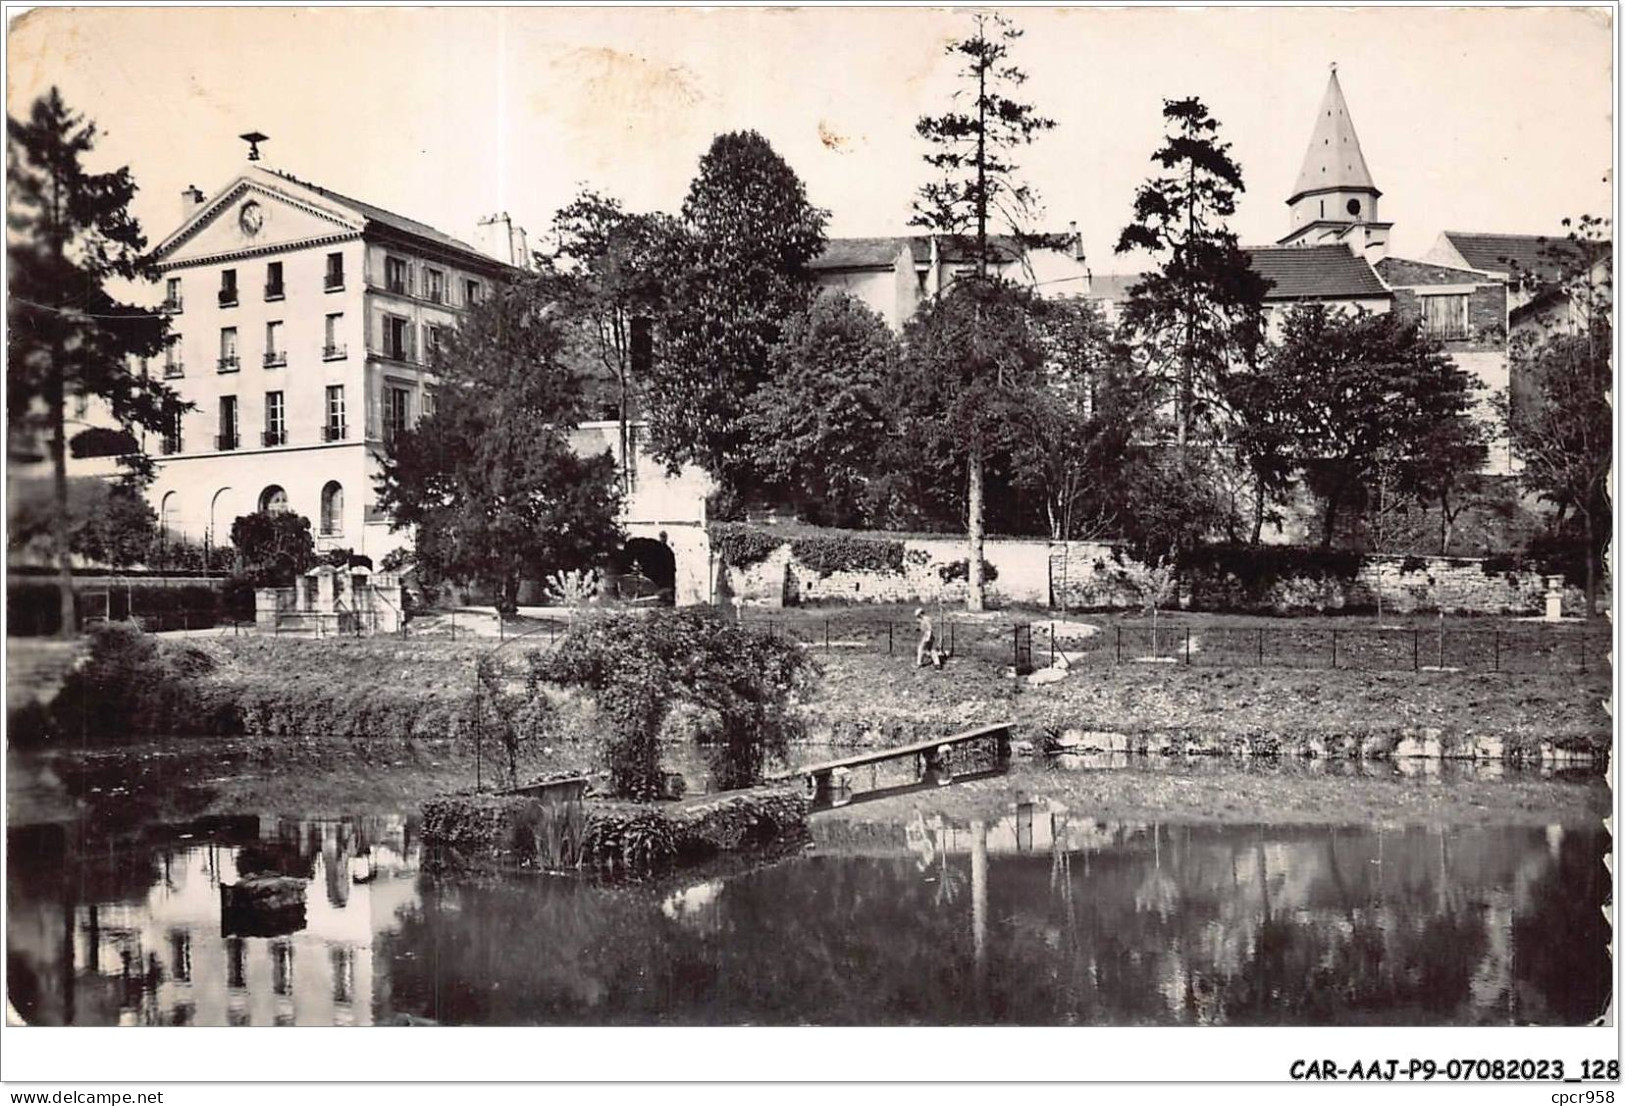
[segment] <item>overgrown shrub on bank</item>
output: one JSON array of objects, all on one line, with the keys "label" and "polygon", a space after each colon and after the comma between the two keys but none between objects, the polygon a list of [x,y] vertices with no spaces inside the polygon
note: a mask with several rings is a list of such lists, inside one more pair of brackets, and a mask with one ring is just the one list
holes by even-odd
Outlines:
[{"label": "overgrown shrub on bank", "polygon": [[758,781],[767,756],[782,752],[787,742],[801,733],[801,720],[789,709],[794,696],[810,686],[818,668],[801,647],[785,638],[722,619],[708,611],[690,608],[604,617],[577,623],[552,654],[532,653],[531,664],[538,680],[591,689],[608,724],[608,755],[612,784],[617,794],[634,798],[652,798],[660,790],[659,731],[675,702],[690,702],[715,721],[713,730],[704,737],[711,769],[720,787],[744,787]]},{"label": "overgrown shrub on bank", "polygon": [[164,643],[128,624],[114,623],[92,632],[90,654],[83,664],[70,672],[51,708],[51,725],[64,736],[117,737],[138,733],[188,735],[230,732],[229,709],[204,681],[216,668],[213,658],[199,647],[176,643]]},{"label": "overgrown shrub on bank", "polygon": [[438,797],[423,805],[422,833],[436,867],[494,869],[518,867],[587,869],[615,876],[641,877],[661,873],[677,866],[704,862],[720,855],[793,846],[806,841],[807,800],[794,788],[761,788],[673,804],[649,805],[617,801],[547,802],[522,796],[467,793]]}]

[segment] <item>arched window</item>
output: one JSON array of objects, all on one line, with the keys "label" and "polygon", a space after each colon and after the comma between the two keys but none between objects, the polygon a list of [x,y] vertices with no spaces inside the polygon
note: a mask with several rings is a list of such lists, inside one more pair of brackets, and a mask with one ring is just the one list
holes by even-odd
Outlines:
[{"label": "arched window", "polygon": [[286,493],[282,486],[272,485],[264,489],[259,498],[259,510],[263,512],[280,513],[290,510]]},{"label": "arched window", "polygon": [[160,513],[160,530],[165,540],[172,540],[178,536],[179,510],[178,493],[173,490],[164,494],[161,500]]},{"label": "arched window", "polygon": [[228,486],[218,490],[212,498],[210,507],[209,534],[210,540],[217,545],[221,543],[229,533],[232,517],[229,498],[231,490]]},{"label": "arched window", "polygon": [[343,529],[343,487],[337,482],[329,482],[322,489],[321,500],[320,531],[322,535],[334,535],[341,534]]}]

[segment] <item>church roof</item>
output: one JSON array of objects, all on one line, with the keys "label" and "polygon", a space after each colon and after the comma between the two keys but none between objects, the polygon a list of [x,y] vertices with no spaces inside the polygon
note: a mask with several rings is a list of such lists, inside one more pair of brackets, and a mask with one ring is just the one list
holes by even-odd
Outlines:
[{"label": "church roof", "polygon": [[1356,254],[1344,244],[1309,247],[1253,247],[1245,249],[1254,269],[1271,284],[1265,295],[1266,301],[1325,299],[1339,300],[1390,296],[1390,292],[1364,257]]},{"label": "church roof", "polygon": [[1334,68],[1318,111],[1309,145],[1289,204],[1308,192],[1331,189],[1366,190],[1379,194],[1367,166]]}]

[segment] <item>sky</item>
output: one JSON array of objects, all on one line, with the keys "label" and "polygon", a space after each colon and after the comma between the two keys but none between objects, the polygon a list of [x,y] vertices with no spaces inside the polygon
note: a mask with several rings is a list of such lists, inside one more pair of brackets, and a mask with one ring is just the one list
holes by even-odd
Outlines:
[{"label": "sky", "polygon": [[[181,189],[194,184],[212,196],[243,166],[246,130],[266,133],[265,164],[470,238],[479,217],[506,210],[537,239],[582,184],[618,197],[631,209],[676,211],[710,139],[725,130],[758,129],[804,180],[811,202],[830,211],[831,235],[905,234],[914,193],[930,176],[913,123],[948,106],[956,67],[944,47],[971,26],[965,13],[933,8],[773,9],[539,8],[395,10],[282,8],[246,9],[40,9],[12,19],[8,37],[8,112],[19,116],[52,83],[102,130],[94,167],[129,165],[141,189],[134,210],[154,244],[179,223]],[[1288,231],[1286,204],[1334,61],[1398,256],[1422,256],[1443,229],[1559,234],[1562,217],[1611,210],[1613,21],[1607,9],[1026,8],[1008,10],[1025,33],[1012,57],[1030,75],[1022,94],[1058,124],[1017,158],[1044,205],[1043,230],[1077,224],[1096,273],[1147,268],[1144,255],[1112,255],[1162,134],[1162,100],[1195,96],[1205,100],[1242,168],[1247,189],[1231,225],[1245,245],[1272,242]]]}]

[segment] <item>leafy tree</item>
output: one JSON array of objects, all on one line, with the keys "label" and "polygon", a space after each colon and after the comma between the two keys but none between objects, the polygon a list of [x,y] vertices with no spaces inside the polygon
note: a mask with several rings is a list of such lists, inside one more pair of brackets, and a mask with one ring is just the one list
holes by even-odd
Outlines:
[{"label": "leafy tree", "polygon": [[527,280],[501,287],[470,311],[437,353],[435,370],[439,377],[435,411],[392,441],[378,483],[380,505],[391,513],[393,528],[416,527],[417,564],[431,580],[450,578],[481,583],[497,594],[500,611],[513,613],[520,583],[558,570],[584,567],[616,546],[619,539],[614,463],[609,453],[583,458],[572,451],[568,435],[581,416],[581,380],[563,365],[561,329],[549,318],[544,284]]},{"label": "leafy tree", "polygon": [[545,681],[593,689],[610,728],[608,755],[613,786],[618,794],[647,799],[660,791],[659,732],[669,710],[676,701],[693,704],[707,721],[711,767],[720,788],[735,788],[759,782],[768,755],[782,754],[789,740],[802,732],[802,719],[792,708],[794,697],[808,687],[818,670],[805,651],[793,641],[723,619],[706,610],[689,608],[601,618],[576,623],[554,652],[532,655],[533,670]]},{"label": "leafy tree", "polygon": [[802,181],[761,135],[750,131],[719,135],[701,161],[682,208],[682,233],[667,236],[665,252],[666,296],[656,353],[644,397],[655,455],[670,464],[697,463],[733,492],[748,492],[754,485],[755,459],[741,419],[753,394],[769,379],[771,350],[779,343],[785,321],[801,314],[817,288],[807,266],[824,248],[827,212],[809,205]]},{"label": "leafy tree", "polygon": [[[157,516],[138,489],[94,476],[69,479],[67,516],[71,553],[95,565],[122,568],[146,564],[154,555],[157,542]],[[8,506],[8,548],[11,552],[56,559],[61,510],[52,481],[13,481]]]},{"label": "leafy tree", "polygon": [[1025,417],[1031,397],[1043,385],[1046,351],[1035,324],[1036,307],[1029,291],[997,278],[958,280],[935,300],[924,304],[905,330],[904,349],[893,393],[913,469],[942,486],[957,484],[968,487],[964,507],[971,551],[966,604],[973,610],[982,609],[982,471],[987,459],[1014,441],[1014,428]]},{"label": "leafy tree", "polygon": [[1253,364],[1263,339],[1262,303],[1266,287],[1224,221],[1236,211],[1236,198],[1244,189],[1241,170],[1217,136],[1219,125],[1198,98],[1164,101],[1169,133],[1151,159],[1164,170],[1141,186],[1135,197],[1134,219],[1121,233],[1115,252],[1124,253],[1139,249],[1164,256],[1160,267],[1131,289],[1123,320],[1155,367],[1173,382],[1176,439],[1181,448],[1191,439],[1194,423],[1211,419],[1223,398],[1221,385],[1231,364]]},{"label": "leafy tree", "polygon": [[1136,368],[1127,351],[1117,343],[1100,307],[1089,301],[1059,300],[1043,304],[1034,324],[1046,358],[1045,372],[1024,400],[1024,409],[1012,425],[1012,457],[1017,483],[1040,496],[1048,533],[1055,540],[1071,540],[1082,530],[1098,534],[1110,526],[1114,516],[1111,489],[1126,458],[1137,450],[1136,441],[1153,416],[1155,395],[1148,378]]},{"label": "leafy tree", "polygon": [[1553,282],[1570,301],[1571,311],[1564,325],[1553,326],[1545,335],[1523,336],[1512,344],[1513,378],[1524,382],[1529,392],[1519,401],[1507,395],[1497,398],[1514,453],[1523,462],[1519,482],[1558,508],[1557,530],[1567,514],[1579,519],[1584,542],[1587,616],[1595,615],[1598,580],[1604,569],[1612,518],[1608,484],[1613,448],[1611,278],[1606,263],[1608,222],[1587,217],[1581,220],[1567,239],[1572,251]]},{"label": "leafy tree", "polygon": [[1286,499],[1294,475],[1292,413],[1286,406],[1290,391],[1289,384],[1270,371],[1268,361],[1252,369],[1227,375],[1221,389],[1230,414],[1229,437],[1239,459],[1245,464],[1253,497],[1250,544],[1259,545],[1265,523],[1281,521],[1277,507]]},{"label": "leafy tree", "polygon": [[236,518],[231,527],[230,538],[237,552],[237,575],[256,587],[291,587],[297,578],[316,564],[317,559],[309,519],[290,511],[259,511]]},{"label": "leafy tree", "polygon": [[[586,188],[555,214],[553,226],[559,249],[550,263],[570,333],[585,362],[612,380],[620,429],[621,457],[630,459],[634,450],[629,423],[638,409],[639,375],[647,370],[652,348],[652,320],[659,314],[664,300],[663,255],[676,231],[669,217],[625,212],[619,200]],[[621,467],[622,496],[630,494],[631,461]]]},{"label": "leafy tree", "polygon": [[1448,555],[1457,520],[1468,507],[1472,506],[1481,483],[1479,474],[1488,457],[1488,431],[1482,422],[1463,412],[1454,417],[1443,419],[1424,433],[1423,437],[1413,443],[1410,488],[1422,501],[1436,505],[1439,511],[1438,550],[1441,556]]},{"label": "leafy tree", "polygon": [[843,527],[873,521],[865,506],[870,482],[890,430],[884,390],[896,367],[898,343],[884,320],[860,301],[842,292],[826,292],[814,300],[806,313],[789,320],[781,343],[772,352],[770,382],[753,395],[746,418],[746,431],[754,442],[763,479],[802,498],[804,508],[814,522]]},{"label": "leafy tree", "polygon": [[[1033,105],[1012,98],[1028,77],[1009,60],[1010,46],[1023,32],[1001,14],[975,13],[973,36],[948,43],[946,53],[963,59],[961,96],[971,94],[972,108],[919,119],[916,132],[932,146],[925,159],[941,176],[922,187],[914,206],[913,224],[951,235],[974,231],[975,280],[988,282],[989,222],[995,217],[1006,223],[1020,242],[1027,237],[1023,225],[1036,200],[1031,188],[1019,181],[1012,153],[1054,126],[1054,121],[1038,115]],[[964,458],[968,565],[967,608],[983,610],[984,490],[987,442],[983,420],[949,420],[968,433]],[[971,336],[981,367],[1022,359],[1021,351],[997,354],[981,335]],[[973,295],[972,302],[992,302],[1003,294],[997,286]],[[982,381],[966,381],[980,392]]]},{"label": "leafy tree", "polygon": [[[59,511],[55,546],[58,557],[63,636],[72,636],[76,626],[70,554],[72,541],[68,502],[66,404],[72,396],[102,400],[120,426],[161,429],[179,416],[183,404],[167,387],[131,370],[130,361],[159,353],[168,327],[164,316],[116,300],[104,287],[109,280],[151,277],[141,258],[147,241],[127,208],[137,188],[126,167],[107,173],[88,173],[80,161],[93,150],[97,128],[69,109],[55,87],[34,102],[26,122],[8,116],[8,304],[7,411],[11,431],[46,436]],[[132,479],[150,476],[150,462],[136,454],[128,457]]]},{"label": "leafy tree", "polygon": [[1391,314],[1347,314],[1316,305],[1297,307],[1286,317],[1282,343],[1270,355],[1269,372],[1285,395],[1284,407],[1292,416],[1294,454],[1309,486],[1323,503],[1322,545],[1331,545],[1340,510],[1363,510],[1381,466],[1390,465],[1398,490],[1438,485],[1426,469],[1442,457],[1428,446],[1448,440],[1463,442],[1471,433],[1462,426],[1472,405],[1473,382],[1435,342],[1421,334],[1420,321]]}]

